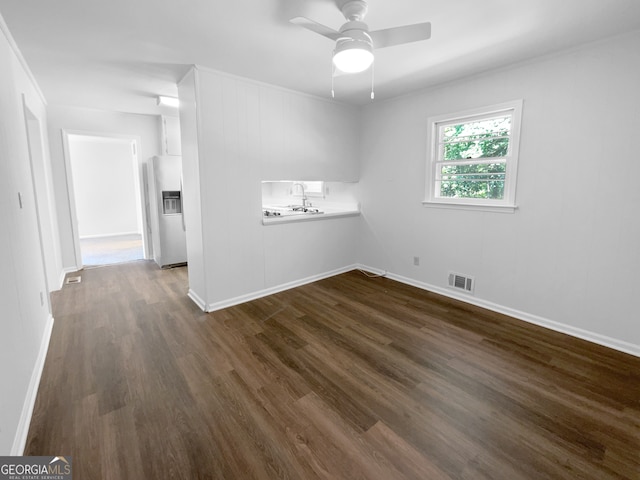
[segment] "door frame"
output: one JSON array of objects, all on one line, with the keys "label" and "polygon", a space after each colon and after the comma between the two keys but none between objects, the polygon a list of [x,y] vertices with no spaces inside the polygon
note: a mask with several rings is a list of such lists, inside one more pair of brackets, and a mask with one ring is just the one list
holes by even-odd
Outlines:
[{"label": "door frame", "polygon": [[[47,206],[49,200],[48,189],[49,183],[45,171],[44,141],[42,131],[42,124],[38,116],[30,106],[26,97],[23,93],[22,100],[29,165],[36,218],[42,268],[44,275],[44,281],[46,292],[46,300],[49,314],[51,314],[51,306],[49,294],[52,290],[51,278],[54,274],[52,267],[47,261],[47,254],[43,231],[44,226],[51,229],[52,224],[44,225],[44,218],[51,218],[51,209]],[[46,191],[40,191],[37,183],[44,183]],[[41,302],[46,301],[42,296],[45,292],[41,292]],[[37,127],[37,132],[33,132],[32,125]],[[55,258],[51,258],[50,261],[55,263]],[[45,216],[44,209],[49,210]],[[47,245],[53,249],[55,245]]]},{"label": "door frame", "polygon": [[139,136],[123,134],[78,130],[62,129],[63,149],[69,207],[71,222],[76,269],[80,271],[83,267],[76,207],[70,149],[70,136],[77,136],[96,137],[108,139],[127,140],[132,144],[132,160],[135,164],[134,179],[138,184],[140,194],[136,204],[142,219],[142,227],[143,255],[145,260],[152,258],[152,247],[149,232],[149,213],[146,198],[147,189],[145,184],[144,163],[140,157],[140,148],[141,140]]}]

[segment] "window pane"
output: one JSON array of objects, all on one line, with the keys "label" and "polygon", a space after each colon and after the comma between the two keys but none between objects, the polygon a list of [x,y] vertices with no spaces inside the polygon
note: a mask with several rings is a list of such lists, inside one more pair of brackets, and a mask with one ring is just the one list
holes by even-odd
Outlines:
[{"label": "window pane", "polygon": [[297,182],[299,183],[303,183],[305,188],[305,192],[308,193],[315,193],[322,194],[323,192],[323,181],[305,181],[303,182]]},{"label": "window pane", "polygon": [[464,141],[453,143],[445,143],[444,148],[444,160],[452,160],[476,158],[501,157],[507,156],[509,140],[508,138],[492,138],[492,139],[469,141]]},{"label": "window pane", "polygon": [[443,145],[443,160],[452,160],[474,158],[504,157],[508,154],[509,137],[511,130],[511,115],[496,118],[486,119],[441,127],[441,141]]},{"label": "window pane", "polygon": [[438,181],[440,185],[440,197],[457,198],[470,198],[503,199],[504,195],[504,188],[506,172],[506,163],[493,163],[491,164],[451,165],[442,165],[440,169],[440,173]]}]

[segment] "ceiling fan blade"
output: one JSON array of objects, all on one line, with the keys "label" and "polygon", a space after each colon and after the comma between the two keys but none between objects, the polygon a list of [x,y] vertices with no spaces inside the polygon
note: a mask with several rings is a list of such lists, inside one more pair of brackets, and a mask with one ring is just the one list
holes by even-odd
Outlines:
[{"label": "ceiling fan blade", "polygon": [[369,34],[372,39],[374,48],[382,48],[429,39],[431,35],[431,25],[429,21],[424,23],[397,27],[369,32]]},{"label": "ceiling fan blade", "polygon": [[305,17],[296,17],[291,19],[290,18],[290,23],[301,26],[305,28],[328,38],[335,41],[341,36],[339,32],[332,29],[324,25],[318,23]]}]

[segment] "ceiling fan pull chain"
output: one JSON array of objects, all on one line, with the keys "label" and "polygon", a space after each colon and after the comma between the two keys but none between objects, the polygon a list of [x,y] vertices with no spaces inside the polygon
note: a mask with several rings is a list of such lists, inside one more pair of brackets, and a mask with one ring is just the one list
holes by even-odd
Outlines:
[{"label": "ceiling fan pull chain", "polygon": [[371,66],[371,100],[373,100],[375,96],[374,91],[374,76],[375,62],[375,58]]},{"label": "ceiling fan pull chain", "polygon": [[331,92],[332,98],[335,98],[334,84],[335,72],[335,68],[336,68],[332,60],[332,65],[331,84]]}]

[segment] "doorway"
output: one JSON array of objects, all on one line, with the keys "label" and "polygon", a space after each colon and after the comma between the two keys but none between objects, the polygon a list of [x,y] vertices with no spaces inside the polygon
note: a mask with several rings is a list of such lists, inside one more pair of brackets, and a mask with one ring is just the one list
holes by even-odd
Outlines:
[{"label": "doorway", "polygon": [[138,159],[139,141],[133,137],[65,132],[70,195],[72,199],[72,219],[78,268],[116,264],[148,258],[147,215],[144,198],[145,190],[142,182],[141,165]]},{"label": "doorway", "polygon": [[45,299],[50,312],[49,292],[53,289],[57,289],[56,266],[52,224],[51,195],[43,150],[44,146],[40,121],[34,111],[29,106],[25,95],[23,95],[23,107],[25,122],[27,144],[29,156],[29,165],[32,183],[38,236],[40,251],[40,258],[34,261],[41,264],[44,275],[44,281],[45,291],[40,292],[40,301],[44,305]]}]

